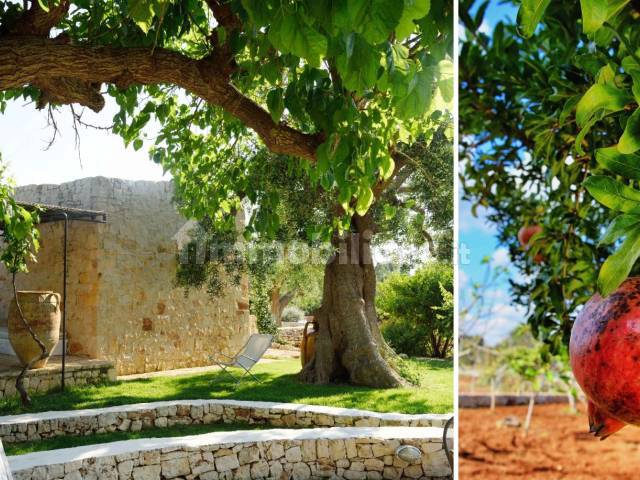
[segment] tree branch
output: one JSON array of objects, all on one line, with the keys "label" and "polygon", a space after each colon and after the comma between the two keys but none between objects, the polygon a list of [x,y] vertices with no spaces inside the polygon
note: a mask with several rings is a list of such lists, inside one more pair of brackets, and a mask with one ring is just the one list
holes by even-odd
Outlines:
[{"label": "tree branch", "polygon": [[[245,96],[229,83],[223,70],[212,59],[195,60],[175,52],[157,48],[152,55],[148,49],[130,48],[93,47],[67,44],[51,39],[22,36],[0,36],[0,91],[30,85],[41,86],[59,82],[92,84],[99,88],[102,83],[110,83],[122,88],[135,85],[171,84],[182,88],[212,104],[220,107],[257,133],[269,150],[275,153],[289,155],[315,162],[317,146],[324,140],[322,134],[307,134],[294,129],[283,123],[276,124],[266,110]],[[93,94],[85,98],[74,89],[65,96],[64,89],[56,90],[47,94],[58,103],[79,103],[91,108],[100,109]]]},{"label": "tree branch", "polygon": [[70,4],[69,0],[61,0],[58,5],[50,6],[49,11],[44,11],[37,0],[33,0],[29,9],[24,11],[21,17],[14,24],[9,26],[8,32],[17,35],[30,35],[48,37],[51,29],[65,16],[69,9]]}]

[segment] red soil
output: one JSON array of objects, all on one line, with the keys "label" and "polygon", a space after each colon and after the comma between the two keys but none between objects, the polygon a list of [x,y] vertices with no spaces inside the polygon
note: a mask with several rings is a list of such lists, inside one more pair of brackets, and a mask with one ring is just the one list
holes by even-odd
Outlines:
[{"label": "red soil", "polygon": [[523,423],[528,407],[498,407],[493,413],[488,409],[461,409],[459,421],[460,454],[459,458],[460,480],[475,479],[489,480],[518,479],[569,479],[573,480],[610,479],[638,479],[640,470],[640,428],[627,427],[604,441],[600,441],[588,433],[588,422],[584,405],[579,405],[579,415],[570,414],[568,404],[535,406],[530,432],[527,438],[523,437],[522,429],[506,427],[497,425],[507,416],[515,416]]}]

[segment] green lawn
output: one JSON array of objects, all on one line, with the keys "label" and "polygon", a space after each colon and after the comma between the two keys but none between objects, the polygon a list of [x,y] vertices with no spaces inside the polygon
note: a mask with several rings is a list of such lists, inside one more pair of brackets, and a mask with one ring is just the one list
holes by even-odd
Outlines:
[{"label": "green lawn", "polygon": [[299,359],[278,361],[256,365],[254,373],[263,383],[248,380],[238,386],[225,375],[220,372],[174,377],[159,377],[86,387],[70,388],[66,391],[33,396],[33,404],[29,409],[22,408],[16,398],[0,401],[0,414],[4,415],[30,412],[104,407],[116,405],[178,399],[234,399],[300,403],[372,410],[382,412],[427,413],[447,413],[453,411],[453,368],[451,360],[406,360],[409,367],[420,379],[420,387],[396,389],[376,389],[343,385],[311,385],[298,383],[296,376],[300,368]]},{"label": "green lawn", "polygon": [[89,445],[144,438],[155,438],[176,437],[217,432],[264,429],[272,428],[268,425],[250,424],[245,423],[237,424],[220,424],[194,425],[178,425],[173,427],[144,429],[137,432],[123,432],[119,431],[85,436],[62,436],[43,440],[15,443],[7,443],[3,445],[7,456],[20,455],[35,452]]}]

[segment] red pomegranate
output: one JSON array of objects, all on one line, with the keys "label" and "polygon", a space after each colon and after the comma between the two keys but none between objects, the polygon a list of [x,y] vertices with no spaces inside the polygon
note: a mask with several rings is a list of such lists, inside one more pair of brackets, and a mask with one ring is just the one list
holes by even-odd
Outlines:
[{"label": "red pomegranate", "polygon": [[519,230],[518,235],[518,239],[522,247],[526,249],[530,247],[529,243],[531,239],[534,235],[539,233],[543,231],[542,227],[539,225],[531,225],[529,226],[524,226]]},{"label": "red pomegranate", "polygon": [[[537,234],[542,232],[543,228],[539,225],[531,225],[529,226],[524,226],[519,230],[518,235],[518,239],[521,245],[526,252],[531,246],[530,242],[532,237]],[[537,253],[534,257],[534,262],[539,264],[544,261],[544,257],[541,253]]]},{"label": "red pomegranate", "polygon": [[640,426],[640,277],[633,277],[628,279],[613,293],[604,299],[598,293],[588,301],[574,323],[570,340],[570,359],[573,372],[578,383],[588,398],[588,410],[590,431],[603,440],[628,424]]}]

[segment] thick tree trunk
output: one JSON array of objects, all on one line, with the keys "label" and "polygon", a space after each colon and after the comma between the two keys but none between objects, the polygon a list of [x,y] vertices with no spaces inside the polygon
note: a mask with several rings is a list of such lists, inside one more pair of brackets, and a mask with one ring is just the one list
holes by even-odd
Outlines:
[{"label": "thick tree trunk", "polygon": [[322,305],[314,315],[318,326],[314,356],[299,374],[302,380],[311,383],[349,382],[353,384],[377,387],[397,387],[405,383],[384,357],[392,354],[380,332],[375,304],[376,281],[370,243],[373,230],[369,215],[363,217],[355,216],[353,223],[357,231],[333,241],[338,251],[325,267],[324,285]]}]

